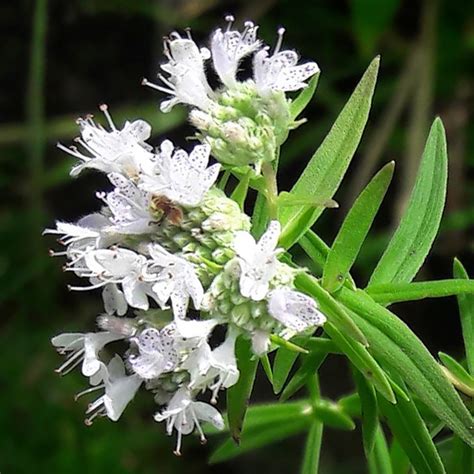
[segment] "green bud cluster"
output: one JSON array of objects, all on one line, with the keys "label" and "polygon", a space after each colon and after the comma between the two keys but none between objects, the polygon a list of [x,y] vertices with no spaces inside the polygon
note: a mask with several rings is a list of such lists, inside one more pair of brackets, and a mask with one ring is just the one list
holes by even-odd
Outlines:
[{"label": "green bud cluster", "polygon": [[258,94],[254,83],[250,80],[239,84],[234,89],[225,89],[217,96],[216,101],[208,112],[193,110],[190,114],[190,119],[193,125],[199,130],[198,137],[202,142],[208,143],[211,147],[213,155],[222,163],[234,166],[244,166],[254,164],[258,170],[262,162],[269,162],[275,160],[277,148],[286,140],[291,124],[289,108],[289,103],[283,92],[276,91],[264,97]]},{"label": "green bud cluster", "polygon": [[236,232],[242,230],[247,232],[250,228],[250,218],[242,212],[236,202],[226,196],[224,192],[215,187],[209,190],[199,207],[187,209],[182,209],[183,217],[176,222],[164,217],[154,237],[160,244],[172,253],[180,252],[185,257],[198,264],[198,269],[204,285],[208,284],[215,273],[233,257],[232,243]]},{"label": "green bud cluster", "polygon": [[[224,323],[233,324],[249,334],[259,329],[267,332],[278,333],[285,328],[269,314],[266,300],[254,301],[241,295],[239,286],[240,266],[238,261],[235,257],[227,263],[222,271],[214,279],[204,298],[203,309],[209,312],[209,317],[217,319]],[[296,271],[284,263],[278,261],[278,268],[274,278],[270,282],[270,290],[281,286],[292,287]]]}]

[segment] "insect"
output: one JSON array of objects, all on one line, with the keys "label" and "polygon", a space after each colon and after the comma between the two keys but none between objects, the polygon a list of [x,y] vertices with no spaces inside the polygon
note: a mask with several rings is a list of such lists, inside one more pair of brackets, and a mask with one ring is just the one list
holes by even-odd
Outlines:
[{"label": "insect", "polygon": [[153,195],[151,199],[150,206],[152,212],[158,213],[159,220],[166,219],[173,225],[179,225],[183,218],[183,213],[182,209],[165,196],[157,195]]}]

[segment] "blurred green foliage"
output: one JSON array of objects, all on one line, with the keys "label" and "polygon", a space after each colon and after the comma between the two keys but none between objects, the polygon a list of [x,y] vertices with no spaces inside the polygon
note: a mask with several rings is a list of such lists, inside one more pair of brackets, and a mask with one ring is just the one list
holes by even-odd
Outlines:
[{"label": "blurred green foliage", "polygon": [[[82,379],[77,373],[60,380],[52,370],[60,363],[49,343],[50,337],[63,330],[89,330],[100,308],[97,294],[68,294],[65,288],[69,279],[60,272],[61,261],[48,259],[47,249],[55,241],[41,237],[42,230],[57,218],[71,222],[98,205],[93,192],[107,184],[92,173],[73,182],[68,175],[71,160],[53,146],[57,140],[68,143],[76,133],[73,114],[93,112],[98,103],[108,100],[116,122],[141,117],[153,123],[156,144],[165,133],[180,142],[191,134],[182,109],[165,116],[157,113],[158,96],[139,87],[140,76],[156,74],[161,52],[161,37],[171,29],[191,25],[196,38],[205,38],[226,13],[232,12],[240,19],[251,18],[261,25],[261,36],[271,43],[278,25],[284,24],[288,32],[285,41],[307,58],[316,59],[322,70],[316,97],[306,113],[309,122],[295,131],[282,150],[281,186],[288,190],[331,125],[371,57],[380,52],[382,65],[368,129],[348,176],[337,197],[342,210],[327,212],[318,224],[318,232],[330,242],[354,198],[380,164],[395,158],[398,164],[394,180],[399,195],[394,207],[384,204],[372,235],[364,245],[355,270],[363,281],[369,275],[403,209],[431,117],[440,114],[447,128],[450,157],[450,178],[447,207],[437,245],[424,270],[437,278],[450,277],[451,258],[458,254],[468,269],[472,267],[472,230],[474,222],[474,123],[471,116],[474,93],[474,4],[463,0],[387,1],[273,0],[253,1],[181,0],[75,0],[65,3],[42,0],[4,3],[0,8],[4,59],[0,77],[3,92],[0,102],[0,193],[3,205],[0,212],[0,298],[3,308],[0,337],[0,473],[41,473],[154,473],[255,472],[263,468],[292,473],[302,455],[302,439],[285,441],[285,450],[275,445],[212,468],[205,463],[209,450],[188,439],[182,460],[172,456],[172,441],[165,436],[163,428],[152,421],[153,401],[138,397],[117,425],[103,420],[88,428],[81,423],[87,401],[73,402],[73,394],[81,390]],[[455,300],[420,307],[414,302],[406,312],[416,330],[432,346],[455,355],[461,351],[460,329],[457,325],[443,326],[444,316],[455,309]],[[361,434],[328,432],[322,451],[321,473],[365,472]],[[348,387],[349,369],[333,363],[324,368],[326,396],[341,396]],[[256,388],[256,399],[270,399],[271,388],[261,376]]]}]

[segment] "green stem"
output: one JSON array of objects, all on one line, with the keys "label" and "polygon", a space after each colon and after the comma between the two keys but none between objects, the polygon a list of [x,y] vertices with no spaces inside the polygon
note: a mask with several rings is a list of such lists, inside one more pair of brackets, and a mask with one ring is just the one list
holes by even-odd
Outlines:
[{"label": "green stem", "polygon": [[262,171],[263,175],[266,185],[266,191],[265,196],[267,200],[268,211],[270,219],[277,219],[278,215],[278,207],[277,205],[278,191],[276,175],[276,171],[275,170],[270,162],[266,162],[262,164]]},{"label": "green stem", "polygon": [[45,67],[45,48],[47,21],[47,0],[37,0],[35,4],[35,9],[33,17],[32,33],[30,55],[30,62],[29,79],[27,95],[27,120],[29,131],[28,147],[30,170],[30,179],[31,187],[29,193],[31,197],[31,203],[38,226],[41,226],[42,214],[43,209],[42,200],[42,178],[44,170],[44,163],[43,162],[45,145],[44,122],[44,99],[43,95],[44,89]]}]

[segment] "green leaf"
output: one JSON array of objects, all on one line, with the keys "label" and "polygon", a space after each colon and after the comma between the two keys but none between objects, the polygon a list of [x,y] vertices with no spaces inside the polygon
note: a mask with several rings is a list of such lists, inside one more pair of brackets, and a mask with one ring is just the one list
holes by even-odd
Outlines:
[{"label": "green leaf", "polygon": [[390,455],[392,470],[395,474],[408,474],[410,467],[410,463],[408,457],[405,452],[396,438],[392,442],[390,449]]},{"label": "green leaf", "polygon": [[250,178],[250,173],[246,173],[248,174],[244,175],[237,185],[232,193],[231,198],[233,200],[237,203],[242,211],[244,210],[244,206],[248,191]]},{"label": "green leaf", "polygon": [[[463,336],[466,355],[466,359],[470,374],[474,376],[474,295],[459,295],[457,299],[459,308]],[[468,279],[469,277],[461,262],[455,258],[453,268],[454,277],[457,278]]]},{"label": "green leaf", "polygon": [[472,474],[474,471],[474,451],[460,439],[458,437],[454,437],[452,441],[451,448],[451,458],[448,467],[449,467],[448,472],[450,474]]},{"label": "green leaf", "polygon": [[[276,394],[280,393],[288,377],[291,370],[299,355],[293,351],[280,347],[276,353],[273,365],[273,385],[274,393]],[[334,353],[338,353],[338,349],[330,339],[321,337],[313,337],[297,336],[292,339],[295,343],[311,352]]]},{"label": "green leaf", "polygon": [[[268,425],[278,423],[282,420],[291,419],[302,419],[308,416],[312,411],[311,405],[308,399],[305,399],[294,402],[266,404],[255,404],[250,406],[247,411],[243,431],[246,433],[264,425]],[[205,431],[206,435],[220,435],[229,431],[228,422],[223,430],[219,430],[209,423],[205,425]]]},{"label": "green leaf", "polygon": [[270,383],[273,385],[273,376],[272,369],[268,355],[269,354],[265,354],[260,357],[260,361],[264,370],[265,373]]},{"label": "green leaf", "polygon": [[253,354],[250,342],[240,336],[236,342],[235,350],[240,376],[238,382],[227,390],[227,414],[231,435],[235,442],[239,443],[242,428],[249,400],[255,379],[258,360]]},{"label": "green leaf", "polygon": [[395,397],[390,383],[386,375],[376,361],[363,345],[347,337],[341,332],[329,323],[326,323],[325,330],[335,343],[340,349],[366,378],[373,383],[376,389],[386,398],[393,403],[395,402]]},{"label": "green leaf", "polygon": [[438,355],[443,364],[445,368],[445,373],[454,386],[467,395],[474,398],[474,377],[473,377],[454,359],[447,354],[439,351]]},{"label": "green leaf", "polygon": [[385,436],[378,422],[377,422],[374,435],[374,449],[369,453],[368,458],[369,474],[393,474],[390,456]]},{"label": "green leaf", "polygon": [[307,106],[311,100],[314,95],[319,79],[320,74],[319,72],[313,76],[308,84],[290,104],[290,116],[292,120],[296,119],[303,111]]},{"label": "green leaf", "polygon": [[374,447],[378,425],[378,407],[376,394],[374,388],[359,371],[355,369],[353,372],[353,376],[359,396],[361,405],[362,425],[363,444],[366,457],[368,458]]},{"label": "green leaf", "polygon": [[324,268],[330,249],[320,237],[312,231],[308,230],[301,238],[298,242],[301,247],[314,263],[322,269]]},{"label": "green leaf", "polygon": [[409,458],[415,470],[420,473],[441,474],[446,473],[440,457],[432,440],[430,434],[413,401],[406,402],[403,398],[398,398],[398,402],[394,405],[388,403],[382,399],[379,400],[381,412],[386,418],[391,431]]},{"label": "green leaf", "polygon": [[398,228],[381,258],[369,282],[369,286],[387,283],[401,283],[410,282],[416,274],[426,258],[438,231],[445,202],[447,179],[447,155],[445,134],[442,122],[438,117],[432,125],[423,154],[415,185],[406,210]]},{"label": "green leaf", "polygon": [[337,429],[346,430],[355,430],[355,424],[349,415],[344,412],[343,408],[339,405],[330,401],[322,399],[319,399],[313,402],[313,416],[326,425]]},{"label": "green leaf", "polygon": [[285,339],[277,335],[272,334],[270,337],[271,342],[274,344],[287,349],[290,351],[303,354],[307,354],[308,350],[303,347],[300,346],[291,341]]},{"label": "green leaf", "polygon": [[302,469],[301,470],[301,474],[318,474],[319,470],[319,462],[323,431],[324,424],[318,421],[314,421],[311,426],[306,439]]},{"label": "green leaf", "polygon": [[269,218],[268,211],[266,203],[266,199],[262,192],[258,192],[251,220],[252,224],[251,233],[255,238],[259,238],[264,232],[267,226]]},{"label": "green leaf", "polygon": [[295,283],[296,287],[314,297],[329,321],[340,331],[364,345],[366,345],[367,341],[364,335],[346,312],[341,306],[325,289],[321,287],[317,280],[312,276],[305,273],[300,273],[295,279]]},{"label": "green leaf", "polygon": [[265,424],[243,434],[240,445],[236,445],[232,440],[228,439],[215,450],[208,461],[213,464],[225,461],[250,451],[287,438],[307,430],[311,422],[311,418],[308,416],[301,419],[287,418],[283,420],[279,420],[278,423]]},{"label": "green leaf", "polygon": [[274,361],[273,366],[273,390],[275,394],[280,393],[286,381],[293,366],[297,359],[299,354],[293,351],[291,351],[283,347],[282,347],[277,350]]},{"label": "green leaf", "polygon": [[368,339],[371,351],[380,363],[390,368],[391,372],[398,374],[402,377],[417,396],[443,421],[457,434],[469,444],[474,447],[474,421],[471,415],[463,404],[459,396],[443,374],[440,367],[423,344],[407,325],[388,310],[376,303],[362,289],[355,292],[343,287],[338,294],[339,300],[350,310],[353,317],[363,330]]},{"label": "green leaf", "polygon": [[332,293],[341,287],[347,277],[352,266],[355,261],[377,213],[393,176],[394,162],[390,162],[379,171],[358,197],[345,219],[337,235],[329,253],[324,269],[322,285],[325,289]]},{"label": "green leaf", "polygon": [[366,290],[369,295],[377,302],[385,306],[393,303],[418,300],[426,298],[431,298],[444,297],[456,295],[474,294],[474,280],[451,279],[453,280],[443,280],[422,282],[404,283],[392,283],[373,285],[369,286]]},{"label": "green leaf", "polygon": [[[361,136],[367,121],[379,65],[379,57],[373,60],[323,142],[311,159],[306,168],[292,189],[292,193],[302,196],[313,197],[319,202],[325,202],[332,199],[339,186],[360,141]],[[282,224],[282,232],[279,243],[285,248],[291,247],[314,223],[324,210],[322,206],[315,208],[305,205],[297,207],[283,208],[280,214],[280,220]]]},{"label": "green leaf", "polygon": [[296,393],[301,388],[305,385],[309,378],[313,376],[318,370],[321,365],[324,361],[328,353],[321,351],[314,351],[307,355],[301,356],[302,364],[290,380],[284,389],[280,397],[281,402],[285,401]]}]

